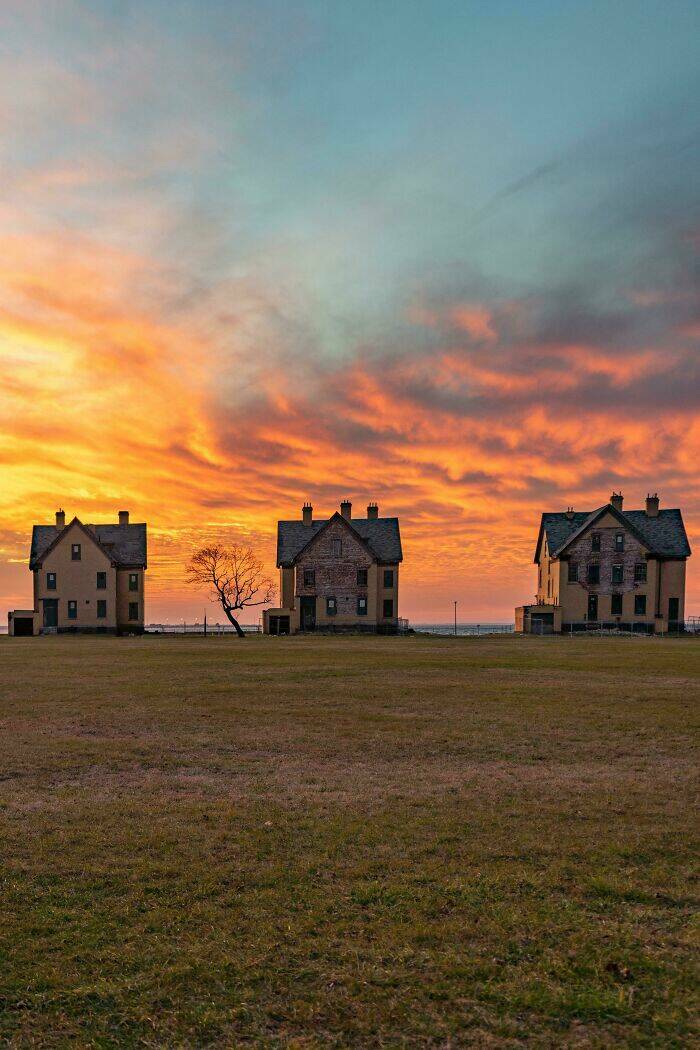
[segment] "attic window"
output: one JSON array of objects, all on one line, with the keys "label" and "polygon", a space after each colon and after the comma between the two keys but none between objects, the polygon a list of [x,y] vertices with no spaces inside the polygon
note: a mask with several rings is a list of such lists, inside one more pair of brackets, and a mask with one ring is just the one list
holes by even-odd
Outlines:
[{"label": "attic window", "polygon": [[591,550],[595,552],[600,552],[601,548],[601,537],[600,533],[592,533],[591,538]]},{"label": "attic window", "polygon": [[624,533],[617,533],[615,537],[615,548],[616,552],[620,552],[624,550]]},{"label": "attic window", "polygon": [[71,551],[71,556],[73,561],[81,560],[81,544],[72,544]]},{"label": "attic window", "polygon": [[338,538],[334,538],[332,541],[332,557],[341,557],[342,553],[342,541]]},{"label": "attic window", "polygon": [[568,582],[572,583],[578,581],[578,575],[579,567],[577,562],[571,562],[571,560],[568,564]]}]

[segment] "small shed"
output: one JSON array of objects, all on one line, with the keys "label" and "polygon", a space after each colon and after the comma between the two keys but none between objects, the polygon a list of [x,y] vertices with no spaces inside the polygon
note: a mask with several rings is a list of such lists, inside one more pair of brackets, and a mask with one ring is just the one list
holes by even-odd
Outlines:
[{"label": "small shed", "polygon": [[33,636],[35,633],[35,611],[33,610],[14,610],[8,612],[8,634],[15,637],[24,636]]}]

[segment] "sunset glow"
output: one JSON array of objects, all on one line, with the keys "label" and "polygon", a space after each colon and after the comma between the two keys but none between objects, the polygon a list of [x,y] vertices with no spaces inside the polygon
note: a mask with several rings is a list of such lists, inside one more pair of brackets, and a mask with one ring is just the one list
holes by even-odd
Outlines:
[{"label": "sunset glow", "polygon": [[[610,71],[602,58],[598,106],[579,111],[576,127],[564,130],[579,100],[562,92],[548,104],[557,135],[520,127],[519,112],[537,104],[535,87],[507,107],[500,92],[476,102],[469,74],[471,38],[452,6],[441,27],[433,4],[424,64],[455,80],[451,107],[442,96],[401,99],[422,31],[414,17],[399,26],[382,17],[370,32],[318,5],[214,4],[200,25],[195,4],[178,4],[164,26],[161,3],[129,6],[67,4],[46,19],[39,4],[4,5],[0,163],[5,183],[0,214],[0,620],[32,596],[26,556],[33,522],[50,522],[58,506],[86,521],[113,520],[121,507],[149,525],[149,620],[200,616],[207,604],[184,583],[184,565],[194,544],[228,536],[251,543],[272,569],[276,519],[298,516],[307,498],[325,516],[347,495],[358,513],[374,498],[383,513],[400,516],[404,551],[401,612],[415,620],[447,619],[457,598],[463,620],[505,620],[534,593],[533,550],[542,510],[593,509],[621,488],[628,506],[642,506],[647,490],[659,491],[663,507],[681,506],[692,547],[700,535],[700,194],[698,187],[697,89],[685,83],[680,107],[665,72],[693,66],[668,17],[655,32],[657,98],[620,74],[619,95],[604,97]],[[690,558],[686,611],[700,615],[700,560]],[[356,85],[346,51],[332,64],[340,36],[374,88]],[[635,33],[624,45],[630,67],[653,43]],[[337,79],[327,98],[316,97],[304,77]],[[474,29],[485,48],[490,17],[480,5]],[[431,105],[443,108],[445,139],[429,121]]]}]

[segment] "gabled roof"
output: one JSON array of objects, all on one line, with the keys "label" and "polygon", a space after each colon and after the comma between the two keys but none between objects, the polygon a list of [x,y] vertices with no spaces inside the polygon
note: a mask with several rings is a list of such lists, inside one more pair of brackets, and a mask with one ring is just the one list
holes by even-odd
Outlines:
[{"label": "gabled roof", "polygon": [[145,568],[147,561],[147,528],[145,523],[139,523],[123,525],[111,524],[85,525],[76,517],[61,530],[54,525],[34,525],[32,533],[29,568],[33,569],[39,567],[50,550],[54,548],[65,531],[76,523],[87,536],[101,548],[105,554],[116,566],[124,568]]},{"label": "gabled roof", "polygon": [[353,518],[349,521],[337,512],[328,519],[315,520],[308,526],[302,520],[278,521],[277,556],[277,566],[292,565],[299,555],[320,532],[336,519],[340,520],[361,542],[378,562],[390,564],[401,562],[403,558],[398,518]]},{"label": "gabled roof", "polygon": [[538,563],[543,539],[546,535],[551,558],[559,557],[572,542],[594,525],[597,520],[607,513],[611,514],[645,546],[650,553],[664,557],[687,558],[691,552],[680,509],[660,509],[657,517],[649,517],[644,510],[619,511],[609,503],[591,512],[577,512],[569,515],[565,512],[543,513],[534,559]]}]

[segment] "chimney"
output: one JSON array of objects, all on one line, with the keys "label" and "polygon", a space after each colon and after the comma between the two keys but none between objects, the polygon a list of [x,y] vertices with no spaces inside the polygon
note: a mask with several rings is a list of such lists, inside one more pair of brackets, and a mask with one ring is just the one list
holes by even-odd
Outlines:
[{"label": "chimney", "polygon": [[610,503],[618,512],[622,512],[623,506],[623,495],[620,491],[619,493],[613,492],[610,498]]},{"label": "chimney", "polygon": [[574,509],[572,506],[568,506],[566,512],[566,517],[568,520],[572,520],[574,516]]},{"label": "chimney", "polygon": [[118,512],[118,522],[120,526],[124,526],[129,524],[129,510],[122,510]]},{"label": "chimney", "polygon": [[367,507],[367,519],[378,519],[378,506],[376,502],[370,502]]},{"label": "chimney", "polygon": [[61,529],[65,528],[65,512],[62,508],[56,512],[55,516],[56,528]]},{"label": "chimney", "polygon": [[302,518],[304,526],[312,526],[312,514],[313,510],[311,502],[305,502],[302,509]]},{"label": "chimney", "polygon": [[350,500],[345,499],[341,502],[340,507],[340,512],[343,517],[347,520],[351,520],[351,512],[352,504]]},{"label": "chimney", "polygon": [[646,500],[646,515],[651,518],[655,518],[658,517],[659,511],[659,498],[657,493],[653,495],[647,495]]}]

